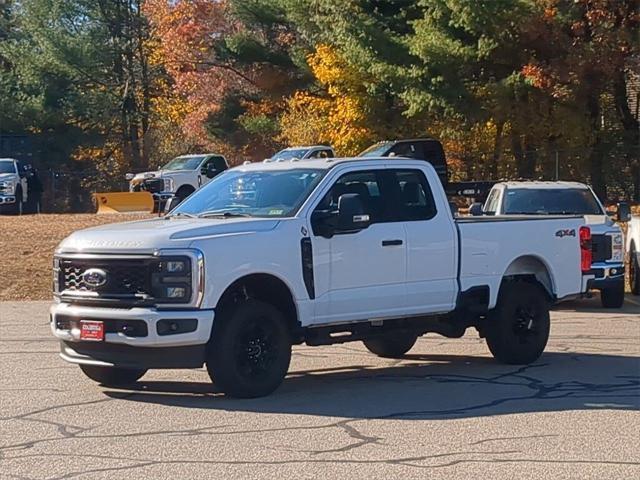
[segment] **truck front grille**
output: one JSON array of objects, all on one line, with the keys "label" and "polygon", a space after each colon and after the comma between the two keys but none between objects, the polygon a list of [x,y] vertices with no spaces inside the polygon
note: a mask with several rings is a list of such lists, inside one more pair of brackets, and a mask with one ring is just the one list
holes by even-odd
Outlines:
[{"label": "truck front grille", "polygon": [[[157,260],[152,258],[146,259],[71,259],[59,258],[59,280],[60,290],[67,295],[90,295],[102,297],[113,297],[152,298],[151,275],[153,269],[157,264]],[[105,273],[106,280],[103,285],[97,286],[87,283],[85,273],[92,269],[98,269]]]},{"label": "truck front grille", "polygon": [[596,234],[592,236],[592,260],[594,263],[598,262],[602,262],[606,261],[610,259],[612,255],[612,240],[611,236],[602,234]]}]

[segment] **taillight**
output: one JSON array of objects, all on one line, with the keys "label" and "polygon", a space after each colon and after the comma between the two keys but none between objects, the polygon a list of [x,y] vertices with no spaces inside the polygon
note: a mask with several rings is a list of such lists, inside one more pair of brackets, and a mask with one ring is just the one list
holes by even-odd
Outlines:
[{"label": "taillight", "polygon": [[579,230],[580,247],[581,255],[581,269],[583,273],[587,272],[591,269],[592,261],[592,251],[591,232],[590,228],[586,226],[582,226]]}]

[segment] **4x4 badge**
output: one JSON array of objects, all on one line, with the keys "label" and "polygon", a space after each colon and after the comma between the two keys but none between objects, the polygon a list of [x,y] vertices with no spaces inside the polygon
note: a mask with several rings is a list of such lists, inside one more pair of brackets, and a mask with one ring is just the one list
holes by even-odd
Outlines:
[{"label": "4x4 badge", "polygon": [[570,236],[575,237],[576,233],[575,229],[561,229],[563,230],[558,230],[555,234],[556,237],[562,238],[566,236]]}]

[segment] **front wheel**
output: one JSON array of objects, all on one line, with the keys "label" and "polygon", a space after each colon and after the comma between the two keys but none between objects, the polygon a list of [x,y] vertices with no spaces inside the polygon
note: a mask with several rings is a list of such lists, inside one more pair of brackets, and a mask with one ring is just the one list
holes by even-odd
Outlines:
[{"label": "front wheel", "polygon": [[127,385],[135,382],[143,376],[147,370],[143,369],[129,369],[116,367],[112,367],[88,365],[80,365],[80,368],[85,375],[91,379],[103,385],[110,386]]},{"label": "front wheel", "polygon": [[224,307],[216,319],[207,355],[207,370],[212,380],[221,391],[230,396],[241,398],[253,398],[268,395],[278,388],[288,371],[291,355],[291,337],[283,314],[274,306],[258,300],[250,299],[240,303]]},{"label": "front wheel", "polygon": [[624,283],[620,281],[620,284],[613,287],[606,288],[601,290],[601,301],[602,307],[607,308],[621,308],[624,303]]},{"label": "front wheel", "polygon": [[362,342],[368,350],[378,356],[385,358],[400,358],[410,350],[415,344],[417,340],[417,335],[404,333],[406,334],[390,334],[387,336],[383,336],[365,340]]},{"label": "front wheel", "polygon": [[504,283],[501,287],[497,304],[495,309],[491,311],[486,320],[486,342],[495,359],[503,363],[510,364],[529,364],[538,359],[545,349],[548,340],[550,329],[550,322],[549,305],[544,292],[538,285],[520,281]]}]

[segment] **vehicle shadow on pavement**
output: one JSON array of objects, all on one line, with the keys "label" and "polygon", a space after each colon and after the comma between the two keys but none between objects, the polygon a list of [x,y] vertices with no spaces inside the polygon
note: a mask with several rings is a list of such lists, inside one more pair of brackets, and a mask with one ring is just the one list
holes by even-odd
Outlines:
[{"label": "vehicle shadow on pavement", "polygon": [[387,365],[348,365],[308,370],[291,371],[280,388],[270,396],[257,399],[234,399],[215,392],[215,386],[208,382],[141,381],[125,390],[105,390],[107,396],[124,400],[188,408],[251,412],[295,414],[353,418],[439,419],[462,418],[532,412],[546,412],[601,409],[640,410],[640,357],[575,353],[550,352],[545,354],[534,364],[526,366],[508,366],[497,364],[492,358],[435,354],[406,355],[402,360],[392,361]]}]

